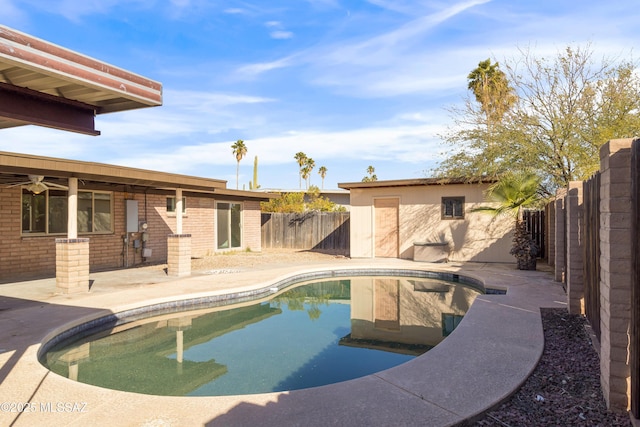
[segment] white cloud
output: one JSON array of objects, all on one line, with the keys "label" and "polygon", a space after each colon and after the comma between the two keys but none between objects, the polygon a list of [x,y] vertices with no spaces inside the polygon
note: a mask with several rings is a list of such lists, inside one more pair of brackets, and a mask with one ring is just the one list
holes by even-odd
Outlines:
[{"label": "white cloud", "polygon": [[270,33],[271,38],[278,39],[289,39],[293,37],[293,33],[289,31],[285,31],[279,30],[281,31],[274,31]]},{"label": "white cloud", "polygon": [[285,68],[296,64],[297,62],[295,60],[298,55],[293,55],[273,61],[269,62],[251,64],[242,66],[237,69],[236,72],[239,75],[247,77],[255,77],[265,72],[282,68]]},{"label": "white cloud", "polygon": [[2,19],[4,25],[12,25],[19,22],[26,20],[26,15],[21,9],[16,6],[12,0],[0,0],[0,10],[2,10]]},{"label": "white cloud", "polygon": [[[303,151],[316,160],[317,164],[330,162],[333,158],[343,161],[367,159],[373,161],[395,161],[413,164],[421,164],[438,159],[437,148],[439,141],[436,135],[444,130],[440,125],[420,123],[420,124],[367,128],[339,131],[292,131],[276,136],[243,140],[248,148],[248,158],[258,156],[261,166],[291,163],[294,154],[299,151]],[[115,159],[115,163],[157,170],[167,170],[179,173],[207,170],[213,170],[214,166],[234,166],[236,161],[231,152],[231,141],[192,144],[187,141],[184,145],[175,148],[169,153],[150,153],[145,157],[138,156],[129,158],[125,156]]]},{"label": "white cloud", "polygon": [[[293,66],[306,66],[308,71],[304,74],[315,84],[341,88],[353,95],[370,97],[381,96],[390,96],[418,91],[423,92],[435,88],[442,88],[442,83],[445,79],[452,85],[453,77],[447,66],[437,70],[432,64],[436,62],[442,65],[445,58],[452,59],[452,55],[448,54],[446,46],[420,50],[415,48],[423,44],[425,35],[445,21],[475,6],[486,3],[490,0],[473,0],[455,4],[435,12],[423,15],[404,24],[393,30],[361,40],[346,40],[326,45],[320,45],[274,61],[247,65],[240,68],[239,73],[249,76],[255,76],[266,72]],[[459,62],[455,60],[446,65]],[[424,65],[420,70],[418,64]]]}]

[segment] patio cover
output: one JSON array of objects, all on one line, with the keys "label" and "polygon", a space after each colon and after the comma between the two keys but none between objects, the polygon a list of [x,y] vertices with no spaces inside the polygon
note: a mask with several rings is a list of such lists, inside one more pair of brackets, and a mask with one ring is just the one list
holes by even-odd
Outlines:
[{"label": "patio cover", "polygon": [[94,117],[98,114],[162,105],[162,87],[160,83],[34,37],[0,25],[0,129],[32,124],[91,135],[101,134],[95,128]]}]

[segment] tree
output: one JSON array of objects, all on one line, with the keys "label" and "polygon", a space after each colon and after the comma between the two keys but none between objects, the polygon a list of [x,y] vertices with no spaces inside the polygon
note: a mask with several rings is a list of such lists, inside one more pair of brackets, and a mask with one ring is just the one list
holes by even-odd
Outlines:
[{"label": "tree", "polygon": [[610,138],[632,137],[640,134],[640,77],[634,72],[636,64],[629,62],[615,63],[606,58],[595,62],[590,47],[569,47],[550,58],[538,58],[528,50],[520,50],[521,58],[505,61],[507,81],[514,90],[514,101],[500,118],[498,114],[488,114],[481,101],[468,99],[463,108],[453,109],[454,126],[443,139],[453,147],[436,171],[442,176],[497,177],[509,170],[521,171],[535,170],[546,193],[554,193],[556,188],[568,186],[569,181],[587,179],[599,167],[599,148]]},{"label": "tree", "polygon": [[321,187],[323,190],[324,186],[324,180],[326,176],[327,171],[328,171],[326,167],[325,166],[321,166],[318,171],[318,172],[321,177]]},{"label": "tree", "polygon": [[299,213],[312,211],[331,212],[342,212],[346,211],[346,207],[336,205],[335,203],[320,195],[320,190],[317,186],[312,185],[307,192],[281,193],[279,198],[269,200],[268,202],[261,202],[261,211],[266,212]]},{"label": "tree", "polygon": [[468,89],[472,91],[481,109],[485,116],[487,126],[491,127],[493,123],[498,123],[503,118],[505,113],[512,107],[517,98],[504,72],[500,70],[498,62],[491,64],[491,58],[479,63],[478,67],[471,72],[467,77],[468,83]]},{"label": "tree", "polygon": [[299,152],[294,155],[294,159],[296,160],[299,167],[299,188],[302,189],[302,176],[303,172],[302,170],[307,161],[307,156],[304,152]]},{"label": "tree", "polygon": [[307,158],[305,164],[302,169],[303,171],[303,178],[305,179],[306,183],[306,188],[309,189],[310,183],[310,179],[311,173],[315,166],[315,161],[311,158]]},{"label": "tree", "polygon": [[525,270],[535,269],[537,257],[540,249],[530,236],[522,217],[523,209],[534,207],[541,203],[542,198],[540,192],[540,179],[535,173],[528,171],[514,172],[504,174],[499,181],[490,187],[486,194],[486,198],[490,201],[495,202],[498,206],[482,206],[471,210],[475,212],[485,212],[495,215],[508,215],[514,217],[516,221],[512,248],[510,252],[517,260],[518,269]]},{"label": "tree", "polygon": [[362,182],[368,182],[377,181],[377,175],[373,172],[375,172],[375,169],[372,165],[368,166],[367,171],[368,176],[365,176],[362,180]]},{"label": "tree", "polygon": [[243,140],[238,139],[231,147],[234,155],[237,161],[236,181],[236,189],[238,189],[239,183],[239,164],[242,159],[246,154],[248,150]]}]

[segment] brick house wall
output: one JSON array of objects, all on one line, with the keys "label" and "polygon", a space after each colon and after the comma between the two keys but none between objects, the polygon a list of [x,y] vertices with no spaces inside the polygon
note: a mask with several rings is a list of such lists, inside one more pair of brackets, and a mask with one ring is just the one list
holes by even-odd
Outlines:
[{"label": "brick house wall", "polygon": [[260,201],[246,201],[243,206],[244,240],[244,248],[256,252],[261,251],[261,218]]},{"label": "brick house wall", "polygon": [[[167,262],[167,236],[176,232],[176,219],[174,213],[167,213],[166,204],[167,195],[136,193],[113,192],[113,233],[101,234],[82,234],[78,237],[89,237],[90,271],[95,271],[135,266],[144,263],[158,264]],[[0,283],[13,281],[55,276],[55,239],[67,236],[59,235],[21,236],[21,188],[0,188],[0,235],[3,241],[0,247]],[[215,206],[216,200],[210,197],[186,197],[186,213],[183,217],[183,233],[191,234],[191,256],[198,257],[210,255],[216,252]],[[249,248],[253,251],[261,251],[261,222],[259,201],[243,201],[243,249]],[[141,232],[126,234],[126,203],[126,199],[138,201],[138,222],[146,221],[148,225],[145,242]],[[143,248],[151,249],[151,256],[143,259]],[[136,240],[140,242],[139,248],[133,247]],[[128,236],[128,243],[124,242]]]}]

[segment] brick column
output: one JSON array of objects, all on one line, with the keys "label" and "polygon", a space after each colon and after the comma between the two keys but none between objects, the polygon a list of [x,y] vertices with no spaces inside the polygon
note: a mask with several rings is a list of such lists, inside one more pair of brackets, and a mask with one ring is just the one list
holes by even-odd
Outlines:
[{"label": "brick column", "polygon": [[565,203],[566,217],[566,271],[565,278],[568,308],[570,314],[584,314],[585,310],[584,305],[583,255],[583,206],[583,186],[582,181],[570,181]]},{"label": "brick column", "polygon": [[83,238],[69,239],[67,238],[59,238],[55,240],[56,248],[56,291],[65,294],[84,292],[89,292],[89,238]]},{"label": "brick column", "polygon": [[168,251],[167,257],[168,271],[168,276],[187,276],[191,274],[191,234],[170,234],[167,239]]},{"label": "brick column", "polygon": [[564,282],[565,276],[565,249],[566,231],[565,222],[566,218],[565,211],[565,203],[566,189],[559,189],[556,194],[556,199],[554,203],[555,213],[555,224],[554,245],[555,249],[554,270],[554,280],[560,282]]},{"label": "brick column", "polygon": [[630,150],[632,139],[619,139],[610,141],[600,149],[601,193],[600,209],[601,213],[600,226],[601,270],[600,284],[601,348],[601,383],[605,401],[610,409],[620,411],[628,410],[630,389],[629,385],[630,369],[628,362],[632,268],[631,245],[631,194]]}]

